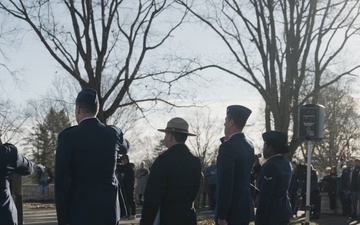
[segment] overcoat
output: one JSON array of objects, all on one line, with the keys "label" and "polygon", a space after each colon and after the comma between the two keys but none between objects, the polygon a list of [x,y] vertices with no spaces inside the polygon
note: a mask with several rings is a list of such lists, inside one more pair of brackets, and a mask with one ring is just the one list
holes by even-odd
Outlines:
[{"label": "overcoat", "polygon": [[12,173],[16,173],[22,175],[26,175],[30,174],[33,170],[33,163],[26,158],[20,155],[17,149],[14,145],[10,144],[4,144],[0,146],[0,225],[18,225],[18,219],[17,210],[13,199],[11,195],[9,177]]},{"label": "overcoat", "polygon": [[58,144],[56,152],[55,175],[55,193],[57,216],[59,224],[83,225],[115,225],[120,219],[120,213],[118,193],[118,181],[115,174],[117,154],[126,154],[127,150],[121,130],[115,127],[106,126],[95,118],[88,118],[83,120],[76,126],[66,129],[58,135]]},{"label": "overcoat", "polygon": [[256,213],[256,224],[263,225],[269,225],[281,223],[290,220],[292,217],[292,210],[290,202],[288,196],[288,191],[292,172],[290,163],[283,155],[279,154],[273,156],[267,160],[262,167],[262,170],[259,176],[259,185],[260,192],[258,200],[258,205]]},{"label": "overcoat", "polygon": [[254,149],[252,143],[246,139],[244,133],[239,132],[231,136],[228,140],[223,142],[220,146],[217,161],[217,179],[216,204],[215,220],[217,225],[218,219],[225,219],[229,225],[235,224],[248,223],[253,220],[254,214],[254,209],[250,185],[251,175],[254,159]]},{"label": "overcoat", "polygon": [[136,195],[143,194],[144,194],[146,185],[148,180],[149,174],[149,170],[146,168],[138,168],[135,172],[136,184],[135,193]]},{"label": "overcoat", "polygon": [[143,206],[142,217],[140,221],[140,225],[153,225],[154,220],[159,209],[160,209],[160,225],[197,225],[196,215],[193,204],[199,190],[201,177],[201,167],[200,160],[192,154],[185,144],[176,144],[160,155],[154,162],[150,170],[150,173],[144,196],[145,201]]}]

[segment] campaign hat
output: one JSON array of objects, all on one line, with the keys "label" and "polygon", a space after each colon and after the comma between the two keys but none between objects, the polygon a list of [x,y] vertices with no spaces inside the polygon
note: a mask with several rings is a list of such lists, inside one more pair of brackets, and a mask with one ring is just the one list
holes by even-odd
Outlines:
[{"label": "campaign hat", "polygon": [[158,131],[163,132],[171,132],[187,134],[189,136],[197,136],[194,134],[189,132],[189,126],[187,122],[184,119],[179,117],[174,117],[176,118],[172,118],[170,121],[169,120],[165,129],[158,129]]},{"label": "campaign hat", "polygon": [[91,105],[97,105],[98,103],[98,98],[97,91],[95,89],[89,88],[83,88],[78,94],[76,99],[76,103],[85,103]]},{"label": "campaign hat", "polygon": [[264,142],[270,143],[276,147],[279,154],[280,153],[287,153],[289,149],[287,144],[288,138],[286,134],[282,132],[278,131],[268,131],[262,134],[262,135]]},{"label": "campaign hat", "polygon": [[250,109],[244,106],[240,105],[231,105],[227,107],[227,114],[242,121],[242,122],[246,123],[247,120],[252,112]]}]

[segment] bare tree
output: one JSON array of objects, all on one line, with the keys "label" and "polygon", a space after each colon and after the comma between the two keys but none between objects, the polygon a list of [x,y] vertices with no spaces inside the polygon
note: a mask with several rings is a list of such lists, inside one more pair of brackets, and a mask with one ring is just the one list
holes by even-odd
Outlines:
[{"label": "bare tree", "polygon": [[188,138],[189,147],[198,158],[200,159],[202,167],[204,168],[215,158],[217,154],[217,150],[220,144],[220,138],[223,132],[223,128],[222,124],[223,120],[220,121],[219,119],[212,116],[210,110],[206,113],[206,109],[199,111],[199,110],[191,114],[194,116],[189,117],[188,122],[192,132],[197,136]]},{"label": "bare tree", "polygon": [[23,135],[24,135],[22,127],[29,117],[29,115],[25,113],[24,115],[21,110],[14,105],[10,100],[4,100],[0,99],[0,136],[2,140],[3,143],[10,142],[8,143],[16,144],[20,142],[24,137]]},{"label": "bare tree", "polygon": [[326,108],[325,127],[325,134],[323,140],[314,144],[314,152],[313,163],[318,170],[324,171],[326,167],[336,166],[341,161],[345,162],[346,158],[350,157],[358,149],[360,142],[359,143],[360,133],[360,116],[358,112],[358,105],[357,100],[352,97],[349,93],[348,90],[332,86],[321,91],[320,94],[319,103],[323,104]]},{"label": "bare tree", "polygon": [[[148,0],[126,1],[118,0],[96,1],[83,0],[79,1],[69,0],[54,1],[22,0],[0,1],[0,10],[27,24],[36,35],[50,54],[72,78],[76,80],[81,87],[90,87],[95,89],[99,92],[100,111],[97,117],[105,123],[119,108],[135,104],[138,109],[143,110],[141,103],[152,102],[164,102],[173,106],[177,104],[175,100],[183,97],[172,90],[178,80],[189,75],[188,67],[191,61],[183,60],[165,55],[160,48],[171,37],[173,32],[181,25],[187,12],[176,9],[172,1],[160,0]],[[167,100],[171,94],[174,101]]]},{"label": "bare tree", "polygon": [[46,118],[39,123],[35,123],[32,128],[32,132],[27,139],[28,144],[31,145],[31,152],[33,157],[33,161],[46,167],[50,176],[52,181],[52,176],[54,171],[55,165],[55,151],[57,143],[57,137],[60,132],[66,128],[70,126],[70,122],[68,114],[66,110],[62,109],[58,111],[51,107],[47,112]]},{"label": "bare tree", "polygon": [[7,72],[2,74],[1,78],[3,79],[4,74],[10,74],[16,81],[17,79],[17,71],[12,70],[8,65],[9,59],[7,53],[6,55],[6,50],[7,48],[15,45],[19,42],[17,37],[20,31],[17,26],[10,26],[9,23],[9,19],[6,15],[2,14],[0,14],[0,73],[2,68],[4,70]]},{"label": "bare tree", "polygon": [[[257,90],[266,103],[265,112],[266,131],[273,129],[293,134],[290,144],[291,157],[302,142],[298,138],[298,106],[307,103],[318,103],[318,94],[320,90],[335,83],[347,75],[354,75],[359,66],[358,62],[348,64],[349,58],[345,54],[351,40],[359,34],[359,0],[349,1],[345,0],[337,1],[320,1],[306,0],[302,1],[284,0],[253,0],[247,1],[225,0],[208,0],[204,1],[178,0],[176,1],[185,7],[199,20],[213,31],[222,41],[230,53],[230,57],[201,65],[198,69],[217,68],[243,81]],[[303,92],[304,83],[308,84],[308,92]]]},{"label": "bare tree", "polygon": [[[212,115],[210,110],[204,107],[205,108],[195,110],[187,111],[189,116],[186,119],[190,126],[189,130],[197,135],[196,136],[187,138],[186,144],[195,156],[199,157],[201,163],[204,168],[208,165],[210,161],[216,157],[217,151],[220,144],[220,138],[223,133],[223,125],[222,127],[223,120],[220,120]],[[163,152],[167,149],[163,143],[164,133],[156,131],[150,135],[150,133],[143,132],[144,129],[138,129],[130,135],[130,143],[134,143],[134,148],[131,148],[131,154],[137,158],[145,161],[148,166],[151,166],[152,162]]]}]

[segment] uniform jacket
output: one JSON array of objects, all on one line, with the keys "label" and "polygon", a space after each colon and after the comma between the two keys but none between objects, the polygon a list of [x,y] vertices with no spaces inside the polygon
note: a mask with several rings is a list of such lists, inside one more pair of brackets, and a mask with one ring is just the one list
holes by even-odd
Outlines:
[{"label": "uniform jacket", "polygon": [[197,223],[195,210],[192,208],[192,204],[196,197],[199,190],[201,175],[201,167],[200,160],[192,154],[185,144],[176,144],[160,155],[154,162],[150,170],[150,173],[144,196],[145,201],[143,206],[142,217],[140,223],[142,225],[152,225],[158,210],[160,207],[160,225],[196,225]]},{"label": "uniform jacket", "polygon": [[55,194],[57,214],[59,224],[86,225],[113,225],[120,220],[120,212],[118,194],[118,181],[115,174],[117,153],[125,154],[127,150],[124,146],[124,141],[121,130],[102,124],[97,118],[89,118],[80,122],[80,125],[66,129],[58,135],[58,144],[56,152],[55,177]]},{"label": "uniform jacket", "polygon": [[26,158],[18,154],[17,148],[13,145],[9,144],[0,145],[0,225],[18,225],[18,219],[17,210],[14,202],[12,198],[10,188],[9,177],[12,173],[16,173],[22,175],[26,175],[30,174],[33,170],[33,164]]},{"label": "uniform jacket", "polygon": [[217,219],[226,219],[229,225],[234,224],[247,223],[253,220],[254,210],[253,202],[251,194],[251,187],[250,185],[251,175],[254,159],[254,149],[252,143],[248,141],[243,133],[236,133],[220,145],[217,161],[217,192],[215,221],[217,225]]},{"label": "uniform jacket", "polygon": [[289,220],[292,216],[292,211],[290,203],[288,197],[288,190],[290,182],[291,176],[291,166],[289,161],[285,159],[283,155],[275,155],[267,160],[264,164],[261,172],[259,176],[259,186],[260,192],[258,201],[258,205],[256,213],[256,224],[263,225],[270,225]]}]

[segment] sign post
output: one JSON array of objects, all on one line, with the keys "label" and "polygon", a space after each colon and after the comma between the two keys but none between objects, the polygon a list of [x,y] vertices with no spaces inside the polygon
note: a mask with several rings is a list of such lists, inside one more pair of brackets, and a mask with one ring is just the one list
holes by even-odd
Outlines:
[{"label": "sign post", "polygon": [[310,225],[310,212],[311,208],[310,201],[310,197],[311,189],[310,191],[311,183],[311,169],[312,151],[313,145],[312,140],[321,140],[324,136],[324,113],[325,111],[323,105],[317,105],[309,104],[307,105],[301,105],[299,109],[299,138],[307,140],[307,166],[306,189],[306,195],[305,218],[305,225]]}]

